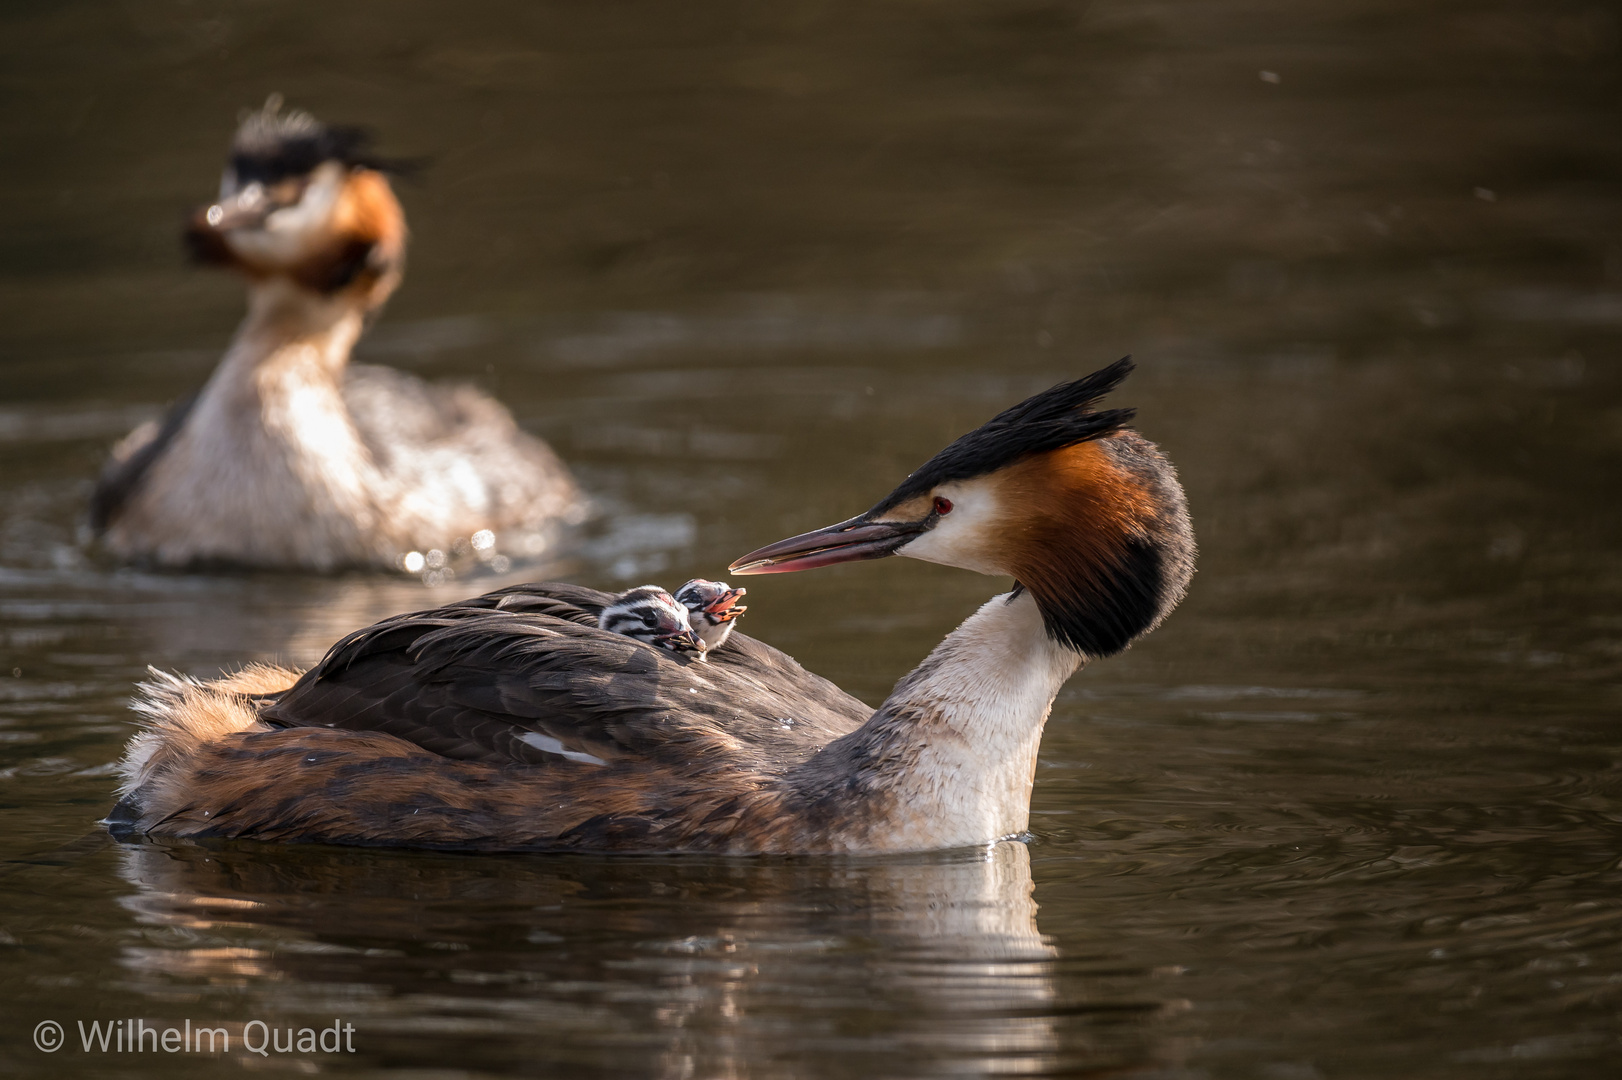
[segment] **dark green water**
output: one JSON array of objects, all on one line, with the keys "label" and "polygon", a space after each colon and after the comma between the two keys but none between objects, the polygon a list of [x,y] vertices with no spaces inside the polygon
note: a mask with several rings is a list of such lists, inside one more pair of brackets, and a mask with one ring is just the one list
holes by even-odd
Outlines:
[{"label": "dark green water", "polygon": [[[1044,1074],[1275,1080],[1614,1076],[1622,1053],[1622,18],[1592,2],[927,4],[193,4],[12,4],[0,17],[0,853],[0,1066],[16,1076],[187,1076],[250,1069],[442,1076],[706,1077]],[[1182,469],[1202,545],[1201,571],[1182,610],[1136,649],[1081,674],[1060,698],[1043,747],[1028,848],[873,862],[475,858],[321,849],[74,846],[108,807],[132,686],[148,664],[205,675],[253,658],[308,663],[352,627],[500,582],[147,574],[108,566],[75,541],[91,479],[111,440],[205,378],[241,311],[236,282],[182,265],[175,236],[181,211],[210,196],[237,110],[275,90],[326,117],[370,123],[386,151],[432,160],[401,192],[415,235],[409,279],[361,350],[368,359],[486,385],[564,453],[607,513],[575,558],[533,571],[605,586],[713,575],[749,547],[860,511],[944,442],[1029,392],[1133,352],[1142,366],[1119,397]],[[999,583],[900,559],[751,582],[749,630],[872,702]],[[85,1053],[76,1021],[225,1025],[237,1039],[228,1055]],[[352,1023],[355,1053],[244,1053],[242,1025],[316,1027]],[[42,1054],[31,1033],[50,1018],[68,1028],[68,1046]]]}]

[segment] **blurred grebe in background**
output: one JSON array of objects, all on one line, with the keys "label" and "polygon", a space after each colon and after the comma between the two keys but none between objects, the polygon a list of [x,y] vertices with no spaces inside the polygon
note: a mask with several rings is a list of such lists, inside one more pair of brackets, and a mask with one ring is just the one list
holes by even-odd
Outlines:
[{"label": "blurred grebe in background", "polygon": [[308,673],[259,666],[207,684],[157,673],[138,708],[148,723],[125,757],[123,797],[107,820],[116,833],[470,849],[768,852],[899,852],[983,844],[1025,832],[1042,728],[1060,686],[1088,660],[1114,654],[1157,625],[1184,595],[1196,554],[1184,496],[1172,468],[1151,443],[1126,427],[1132,412],[1091,408],[1131,370],[1125,360],[1012,407],[939,453],[868,511],[843,523],[766,546],[733,563],[736,574],[779,573],[895,554],[1015,579],[1016,585],[972,614],[873,710],[769,647],[737,632],[699,656],[612,633],[614,610],[646,601],[562,584],[516,586],[434,610],[395,617],[348,636]]},{"label": "blurred grebe in background", "polygon": [[217,201],[193,215],[186,241],[198,260],[239,270],[248,281],[248,312],[225,356],[205,386],[162,420],[138,428],[117,445],[95,489],[89,518],[108,550],[125,559],[168,566],[213,563],[326,570],[354,566],[422,568],[423,552],[474,548],[489,559],[497,546],[536,554],[558,523],[583,517],[584,501],[565,467],[544,443],[520,430],[507,409],[471,386],[436,386],[390,368],[349,364],[351,351],[367,322],[402,280],[407,232],[403,213],[385,174],[388,164],[367,152],[364,132],[321,123],[304,111],[282,112],[274,95],[262,110],[247,115],[236,133]]}]

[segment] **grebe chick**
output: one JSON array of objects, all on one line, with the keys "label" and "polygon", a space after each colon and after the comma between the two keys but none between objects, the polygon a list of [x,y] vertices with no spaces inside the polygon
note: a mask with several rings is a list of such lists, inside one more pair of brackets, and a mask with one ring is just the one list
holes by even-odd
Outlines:
[{"label": "grebe chick", "polygon": [[690,624],[688,608],[664,589],[653,585],[643,585],[624,592],[603,608],[598,618],[598,626],[606,631],[637,639],[673,652],[697,652],[701,661],[708,647],[706,641]]},{"label": "grebe chick", "polygon": [[526,585],[382,622],[347,636],[307,673],[257,667],[206,684],[155,673],[138,707],[148,723],[124,758],[122,798],[107,820],[114,833],[492,850],[699,851],[732,853],[903,852],[984,844],[1025,832],[1041,734],[1058,689],[1088,661],[1117,653],[1160,623],[1182,597],[1193,569],[1194,545],[1183,492],[1168,461],[1128,425],[1130,410],[1092,408],[1131,370],[1126,360],[1012,407],[948,446],[860,516],[756,550],[732,565],[733,573],[777,573],[898,554],[1016,580],[965,620],[873,710],[741,632],[703,663],[602,630],[599,622],[616,597],[571,585]]},{"label": "grebe chick", "polygon": [[521,431],[505,408],[475,388],[437,386],[389,368],[349,365],[351,350],[366,324],[402,280],[407,229],[381,160],[370,154],[361,131],[323,124],[301,110],[282,113],[276,96],[240,123],[216,202],[193,215],[185,237],[199,261],[237,269],[248,281],[248,313],[207,385],[162,420],[138,428],[115,448],[94,492],[89,520],[108,550],[123,559],[173,566],[210,562],[326,570],[349,566],[396,567],[410,552],[450,551],[485,529],[502,542],[545,535],[582,511],[582,498],[564,466],[544,443]]},{"label": "grebe chick", "polygon": [[688,611],[690,624],[709,650],[718,648],[728,639],[738,619],[747,611],[747,607],[737,603],[748,591],[743,588],[733,589],[727,583],[693,578],[676,592],[675,597]]}]

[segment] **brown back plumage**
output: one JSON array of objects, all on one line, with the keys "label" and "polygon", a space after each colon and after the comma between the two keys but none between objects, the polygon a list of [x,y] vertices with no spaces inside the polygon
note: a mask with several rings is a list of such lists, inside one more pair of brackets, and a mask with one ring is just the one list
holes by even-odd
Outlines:
[{"label": "brown back plumage", "polygon": [[[251,729],[238,720],[230,738],[188,747],[188,756],[141,776],[109,820],[125,831],[210,836],[484,849],[727,848],[730,821],[742,819],[740,799],[767,798],[766,783],[866,721],[873,710],[769,646],[737,633],[704,663],[597,629],[595,617],[612,595],[569,584],[522,585],[449,606],[388,619],[347,637],[289,688],[259,694],[230,691],[189,707],[258,718]],[[756,825],[770,827],[772,815],[753,815]]]}]

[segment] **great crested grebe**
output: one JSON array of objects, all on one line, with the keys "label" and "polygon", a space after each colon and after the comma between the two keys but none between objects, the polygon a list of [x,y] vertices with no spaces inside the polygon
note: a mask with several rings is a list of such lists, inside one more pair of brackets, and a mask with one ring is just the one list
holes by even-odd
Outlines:
[{"label": "great crested grebe", "polygon": [[572,585],[521,585],[430,611],[394,617],[346,637],[306,674],[259,666],[206,684],[161,674],[143,688],[147,730],[133,740],[123,765],[123,797],[107,820],[116,833],[492,850],[559,849],[751,853],[912,851],[982,844],[1025,831],[1040,735],[1058,688],[1089,659],[1112,655],[1158,624],[1182,597],[1193,569],[1194,543],[1183,492],[1168,461],[1127,425],[1132,412],[1090,408],[1131,370],[1127,360],[1034,396],[949,445],[862,516],[753,551],[732,566],[735,573],[776,573],[899,554],[1017,580],[960,625],[874,710],[741,632],[709,652],[709,664],[600,630],[598,620],[609,595]]},{"label": "great crested grebe", "polygon": [[247,115],[235,136],[218,201],[194,214],[186,240],[200,261],[237,268],[249,280],[248,312],[225,356],[205,386],[162,421],[139,427],[116,447],[92,497],[90,523],[110,551],[121,558],[171,566],[210,562],[326,570],[349,566],[413,567],[409,554],[458,548],[520,541],[533,552],[557,522],[580,516],[583,501],[567,470],[545,444],[519,430],[506,408],[470,386],[440,387],[392,369],[349,364],[350,354],[368,319],[397,287],[403,272],[407,227],[380,160],[368,154],[363,132],[321,124],[305,111],[282,112],[274,96],[262,110]]},{"label": "great crested grebe", "polygon": [[747,607],[737,602],[748,592],[745,588],[733,589],[727,583],[694,578],[682,586],[675,595],[675,599],[685,607],[689,614],[689,622],[693,630],[704,642],[707,649],[717,648],[727,640],[735,627],[738,619],[747,611]]}]

